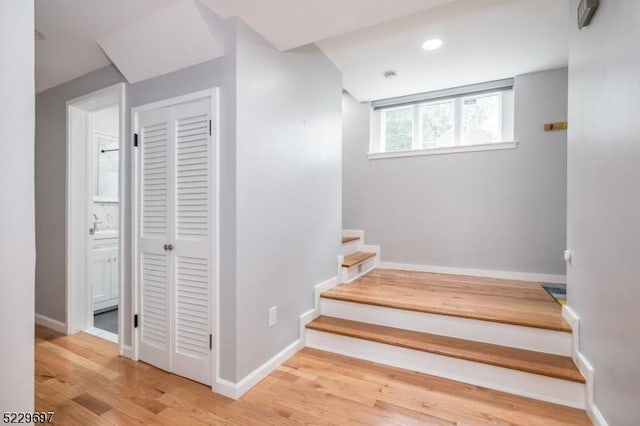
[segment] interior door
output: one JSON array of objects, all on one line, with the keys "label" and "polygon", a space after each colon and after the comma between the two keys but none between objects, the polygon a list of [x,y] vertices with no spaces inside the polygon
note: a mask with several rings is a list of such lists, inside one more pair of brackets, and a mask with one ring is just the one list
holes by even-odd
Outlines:
[{"label": "interior door", "polygon": [[138,117],[139,152],[138,175],[138,248],[137,259],[138,263],[139,313],[140,322],[139,343],[139,358],[162,369],[170,371],[170,320],[172,313],[170,279],[172,275],[170,253],[164,249],[170,238],[170,220],[169,215],[171,211],[170,168],[171,130],[168,107],[142,112]]},{"label": "interior door", "polygon": [[211,384],[212,369],[211,346],[211,289],[213,273],[212,268],[212,156],[210,128],[211,101],[209,97],[163,108],[145,111],[138,115],[139,152],[138,173],[139,178],[138,223],[139,307],[140,317],[139,358],[163,369],[205,384]]},{"label": "interior door", "polygon": [[175,130],[174,195],[175,195],[174,213],[175,225],[172,229],[175,248],[174,254],[175,270],[175,310],[174,339],[172,358],[172,371],[182,376],[211,385],[211,333],[210,329],[211,271],[211,194],[210,109],[211,102],[209,98],[179,105],[172,108],[172,120]]}]

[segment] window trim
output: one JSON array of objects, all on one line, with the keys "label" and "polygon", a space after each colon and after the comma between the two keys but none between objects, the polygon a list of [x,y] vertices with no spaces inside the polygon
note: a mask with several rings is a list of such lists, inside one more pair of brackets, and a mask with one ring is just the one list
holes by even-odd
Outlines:
[{"label": "window trim", "polygon": [[396,158],[416,156],[437,155],[457,153],[470,152],[490,151],[512,149],[516,149],[518,145],[518,141],[504,141],[491,143],[470,145],[464,145],[440,148],[425,148],[414,150],[393,151],[381,152],[371,152],[367,154],[369,160],[374,160],[392,158]]},{"label": "window trim", "polygon": [[447,99],[477,95],[484,93],[513,90],[515,78],[508,78],[510,79],[499,80],[441,90],[379,100],[371,102],[371,106],[375,110],[404,106],[419,103],[424,103],[441,99]]}]

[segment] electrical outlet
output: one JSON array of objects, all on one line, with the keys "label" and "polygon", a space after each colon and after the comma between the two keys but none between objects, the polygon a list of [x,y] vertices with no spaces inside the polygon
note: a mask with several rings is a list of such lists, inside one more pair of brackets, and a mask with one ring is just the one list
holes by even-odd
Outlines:
[{"label": "electrical outlet", "polygon": [[269,309],[269,327],[273,327],[276,325],[277,321],[277,306],[274,306]]}]

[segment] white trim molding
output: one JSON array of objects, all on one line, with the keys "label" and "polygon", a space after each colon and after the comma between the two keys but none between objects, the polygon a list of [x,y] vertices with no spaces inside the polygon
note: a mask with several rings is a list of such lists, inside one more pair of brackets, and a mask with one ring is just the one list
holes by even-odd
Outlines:
[{"label": "white trim molding", "polygon": [[301,344],[301,340],[297,339],[273,357],[250,373],[238,382],[236,383],[218,377],[213,387],[214,391],[235,400],[237,400],[275,370],[283,363],[300,349]]},{"label": "white trim molding", "polygon": [[122,345],[120,349],[120,355],[121,355],[127,358],[134,360],[134,354],[133,347],[130,345]]},{"label": "white trim molding", "polygon": [[[340,275],[336,275],[336,276],[328,280],[316,285],[314,291],[314,302],[315,300],[314,306],[317,311],[319,308],[320,298],[322,293],[327,291],[335,287],[340,284]],[[343,256],[340,256],[341,260],[339,261],[340,269],[343,260]]]},{"label": "white trim molding", "polygon": [[65,323],[37,313],[35,315],[35,323],[42,326],[67,335],[67,324]]},{"label": "white trim molding", "polygon": [[[305,346],[306,325],[315,319],[319,314],[319,304],[320,294],[339,284],[339,275],[316,285],[314,289],[315,304],[314,308],[307,311],[300,315],[299,320],[299,338],[290,344],[277,354],[236,383],[227,380],[217,376],[211,389],[215,392],[233,399],[237,400],[261,381],[274,371],[289,358]],[[339,266],[342,262],[342,256],[339,256]]]},{"label": "white trim molding", "polygon": [[470,152],[490,151],[510,149],[516,149],[518,145],[518,141],[508,141],[506,142],[501,142],[482,144],[456,146],[452,147],[435,148],[382,152],[374,152],[368,153],[368,160],[374,160],[407,157],[433,155],[437,155],[457,153]]},{"label": "white trim molding", "polygon": [[118,344],[118,335],[114,333],[94,327],[93,327],[83,331],[86,333],[113,343]]},{"label": "white trim molding", "polygon": [[574,338],[573,345],[572,357],[576,365],[586,381],[585,393],[586,407],[586,411],[591,421],[597,426],[608,426],[608,422],[598,408],[594,400],[594,369],[592,365],[580,350],[579,341],[580,343],[580,316],[568,305],[564,305],[562,309],[562,314],[564,318],[571,326]]},{"label": "white trim molding", "polygon": [[382,269],[399,270],[406,271],[436,273],[441,274],[456,275],[480,277],[526,281],[541,282],[557,284],[566,284],[566,276],[562,275],[558,275],[535,273],[474,269],[461,268],[442,266],[418,265],[388,262],[380,262],[377,268]]}]

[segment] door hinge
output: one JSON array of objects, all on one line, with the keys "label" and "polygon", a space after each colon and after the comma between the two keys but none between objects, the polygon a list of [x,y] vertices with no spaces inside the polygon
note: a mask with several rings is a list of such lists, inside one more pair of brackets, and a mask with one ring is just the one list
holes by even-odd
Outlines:
[{"label": "door hinge", "polygon": [[209,337],[209,342],[210,350],[212,350],[213,346],[213,342],[212,335],[211,333]]},{"label": "door hinge", "polygon": [[138,135],[136,132],[134,135],[134,147],[138,147]]},{"label": "door hinge", "polygon": [[212,120],[209,120],[209,134],[211,137],[212,133]]},{"label": "door hinge", "polygon": [[139,322],[139,318],[138,314],[135,314],[134,317],[134,328],[138,328]]}]

